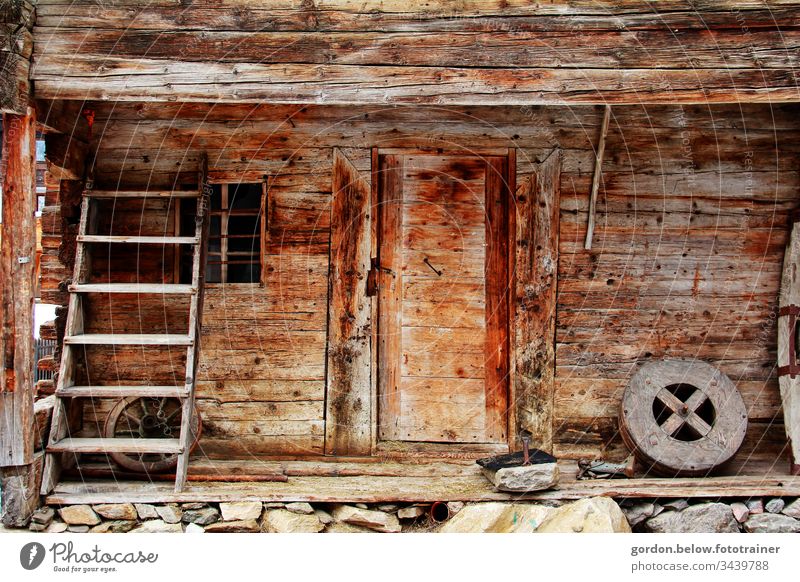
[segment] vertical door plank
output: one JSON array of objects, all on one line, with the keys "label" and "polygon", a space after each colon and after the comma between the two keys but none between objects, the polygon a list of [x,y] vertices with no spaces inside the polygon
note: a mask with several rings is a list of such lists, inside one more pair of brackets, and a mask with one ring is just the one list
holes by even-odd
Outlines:
[{"label": "vertical door plank", "polygon": [[379,280],[378,363],[378,392],[380,396],[379,415],[380,438],[384,440],[399,439],[398,426],[401,417],[400,389],[400,374],[402,294],[402,202],[403,158],[397,155],[387,155],[380,158],[379,173],[378,244]]},{"label": "vertical door plank", "polygon": [[364,179],[348,159],[337,148],[334,152],[332,217],[329,283],[329,298],[325,453],[333,455],[369,455],[371,451],[371,387],[370,300],[366,294],[366,283],[370,260],[370,213],[371,193],[369,181]]},{"label": "vertical door plank", "polygon": [[790,455],[790,470],[793,475],[800,475],[800,375],[790,366],[797,365],[796,358],[797,346],[793,345],[797,337],[796,329],[800,320],[799,308],[800,304],[800,222],[793,222],[790,239],[786,247],[783,268],[779,299],[778,336],[778,372],[785,427],[789,443]]},{"label": "vertical door plank", "polygon": [[553,408],[555,361],[555,337],[559,217],[559,203],[561,156],[560,151],[555,151],[530,175],[521,180],[516,194],[515,339],[515,411],[518,428],[532,432],[534,446],[546,451],[552,451],[553,435]]},{"label": "vertical door plank", "polygon": [[486,252],[485,256],[486,290],[485,316],[486,320],[485,369],[486,440],[493,442],[506,440],[507,430],[509,356],[508,351],[508,259],[509,255],[508,224],[508,210],[509,192],[507,179],[508,173],[508,159],[503,157],[489,157],[486,163]]}]

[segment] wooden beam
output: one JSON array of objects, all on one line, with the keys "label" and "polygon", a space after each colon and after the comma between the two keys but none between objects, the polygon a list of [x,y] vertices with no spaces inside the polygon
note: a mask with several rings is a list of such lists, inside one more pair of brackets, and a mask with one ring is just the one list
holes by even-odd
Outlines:
[{"label": "wooden beam", "polygon": [[342,152],[335,149],[333,164],[333,190],[329,283],[329,297],[325,453],[340,455],[369,455],[371,451],[371,302],[366,293],[366,282],[370,259],[370,228],[371,187]]},{"label": "wooden beam", "polygon": [[587,251],[592,248],[592,242],[595,223],[596,207],[597,199],[602,172],[602,166],[605,148],[606,139],[610,117],[611,109],[611,105],[606,105],[604,109],[604,113],[600,132],[600,136],[596,152],[593,177],[592,182],[589,203],[589,212],[587,232],[584,247]]},{"label": "wooden beam", "polygon": [[549,452],[553,446],[553,408],[555,364],[555,333],[558,248],[561,156],[560,150],[555,150],[529,175],[524,177],[517,189],[516,198],[515,328],[515,410],[518,429],[531,432],[534,446]]},{"label": "wooden beam", "polygon": [[33,454],[33,384],[32,379],[33,357],[33,317],[36,235],[34,214],[36,209],[35,180],[35,114],[29,107],[26,115],[4,114],[3,122],[2,252],[0,256],[2,299],[2,345],[3,365],[0,374],[0,466],[17,466],[31,463]]},{"label": "wooden beam", "polygon": [[44,100],[38,99],[33,102],[36,108],[37,122],[48,132],[54,132],[63,134],[81,142],[88,143],[90,139],[89,134],[89,123],[83,114],[87,104],[83,101]]},{"label": "wooden beam", "polygon": [[38,503],[38,479],[41,474],[41,463],[34,464],[34,451],[36,439],[34,407],[33,362],[33,309],[35,289],[35,267],[36,233],[34,213],[36,209],[35,178],[35,113],[29,106],[25,115],[4,114],[3,118],[2,167],[3,180],[0,267],[0,293],[3,299],[0,314],[0,350],[3,360],[0,372],[0,476],[2,480],[3,523],[7,525],[25,526]]},{"label": "wooden beam", "polygon": [[31,31],[35,14],[33,4],[27,0],[4,0],[0,10],[0,112],[25,115],[31,91],[29,73],[33,42]]}]

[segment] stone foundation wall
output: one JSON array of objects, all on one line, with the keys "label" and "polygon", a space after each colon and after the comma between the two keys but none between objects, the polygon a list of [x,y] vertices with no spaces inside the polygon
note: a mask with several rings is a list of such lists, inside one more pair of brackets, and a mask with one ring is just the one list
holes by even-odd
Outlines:
[{"label": "stone foundation wall", "polygon": [[664,500],[622,500],[618,503],[609,498],[597,497],[561,504],[484,502],[467,504],[455,502],[439,505],[434,512],[443,522],[433,520],[431,504],[331,504],[242,502],[224,503],[138,504],[73,505],[57,508],[45,507],[35,513],[29,529],[36,532],[107,533],[140,532],[206,533],[227,532],[309,533],[430,532],[454,533],[461,532],[675,532],[684,533],[717,532],[775,533],[800,532],[800,500],[775,498],[719,501],[714,502],[682,499]]}]

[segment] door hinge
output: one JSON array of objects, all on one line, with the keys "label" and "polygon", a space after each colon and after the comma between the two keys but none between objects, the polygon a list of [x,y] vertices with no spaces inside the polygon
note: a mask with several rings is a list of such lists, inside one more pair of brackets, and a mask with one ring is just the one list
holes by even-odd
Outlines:
[{"label": "door hinge", "polygon": [[367,277],[367,284],[366,295],[369,297],[376,296],[380,289],[379,277],[381,272],[391,274],[394,278],[395,274],[391,269],[385,268],[380,266],[377,258],[373,257],[371,260],[371,265]]}]

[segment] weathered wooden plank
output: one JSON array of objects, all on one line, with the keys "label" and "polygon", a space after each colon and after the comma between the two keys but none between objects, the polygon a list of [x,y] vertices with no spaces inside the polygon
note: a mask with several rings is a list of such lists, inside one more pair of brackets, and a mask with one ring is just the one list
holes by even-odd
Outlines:
[{"label": "weathered wooden plank", "polygon": [[707,69],[698,82],[697,72],[690,69],[592,69],[588,71],[577,69],[479,69],[390,65],[282,64],[241,63],[233,67],[225,63],[166,61],[156,59],[54,54],[40,56],[30,70],[39,98],[134,101],[149,100],[178,100],[212,102],[241,102],[367,104],[377,102],[453,105],[505,105],[572,104],[707,103],[798,101],[800,97],[793,76],[782,69]]},{"label": "weathered wooden plank", "polygon": [[485,160],[485,236],[486,248],[484,257],[486,304],[485,309],[486,327],[484,375],[485,381],[485,403],[486,439],[490,442],[505,442],[508,434],[510,340],[509,335],[509,202],[513,184],[509,176],[509,157],[491,157]]},{"label": "weathered wooden plank", "polygon": [[378,365],[379,435],[381,440],[393,440],[399,438],[399,420],[401,412],[401,379],[400,360],[402,345],[402,315],[404,310],[401,232],[403,227],[403,157],[398,155],[379,156],[378,180],[379,184],[377,242],[379,246],[377,259],[378,277]]},{"label": "weathered wooden plank", "polygon": [[778,348],[777,361],[781,399],[785,426],[790,448],[790,467],[792,475],[800,475],[800,375],[797,367],[797,327],[800,314],[800,273],[798,269],[800,258],[800,223],[794,222],[791,229],[791,235],[785,251],[783,270],[780,286],[777,331]]},{"label": "weathered wooden plank", "polygon": [[372,446],[371,425],[371,354],[370,347],[371,305],[366,293],[366,279],[370,264],[370,222],[371,190],[369,184],[347,158],[338,150],[334,152],[332,218],[329,281],[328,354],[326,398],[325,449],[327,454],[369,455]]},{"label": "weathered wooden plank", "polygon": [[2,351],[3,361],[0,376],[0,467],[22,466],[32,463],[34,450],[33,407],[33,317],[36,233],[34,214],[36,207],[35,180],[35,112],[29,107],[24,115],[3,114],[2,170],[3,176],[2,199],[2,251],[0,255],[0,292],[2,296],[2,310],[0,314]]},{"label": "weathered wooden plank", "polygon": [[515,322],[515,411],[518,425],[533,435],[533,443],[539,448],[549,451],[553,449],[553,401],[556,352],[554,348],[555,332],[557,273],[559,254],[558,234],[559,218],[560,170],[561,154],[555,150],[547,160],[518,186],[516,197]]}]

